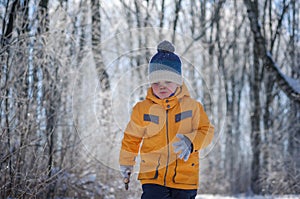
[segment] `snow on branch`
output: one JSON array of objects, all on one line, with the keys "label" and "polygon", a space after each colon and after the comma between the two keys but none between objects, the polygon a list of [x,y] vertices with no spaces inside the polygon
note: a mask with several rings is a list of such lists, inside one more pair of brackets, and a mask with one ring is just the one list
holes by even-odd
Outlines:
[{"label": "snow on branch", "polygon": [[268,51],[265,56],[266,60],[267,58],[267,63],[268,69],[269,71],[273,71],[276,76],[277,83],[278,83],[281,88],[288,96],[289,97],[297,101],[300,101],[300,80],[297,80],[290,77],[282,73],[279,67],[275,61],[273,60],[272,56]]},{"label": "snow on branch", "polygon": [[258,47],[259,56],[263,61],[269,73],[274,74],[272,75],[276,76],[276,81],[281,89],[289,98],[298,102],[300,102],[300,81],[292,78],[282,73],[282,72],[275,61],[274,60],[270,52],[267,51],[266,46],[266,42],[261,32],[261,25],[258,18],[258,14],[257,1],[245,0],[244,1],[245,6],[246,5],[247,9],[248,17],[250,21],[251,31],[253,32],[254,36],[254,40]]}]

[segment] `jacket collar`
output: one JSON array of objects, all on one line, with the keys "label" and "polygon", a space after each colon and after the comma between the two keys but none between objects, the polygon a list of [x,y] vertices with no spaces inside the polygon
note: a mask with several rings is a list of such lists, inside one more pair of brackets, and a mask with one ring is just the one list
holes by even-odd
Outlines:
[{"label": "jacket collar", "polygon": [[172,108],[185,96],[190,96],[189,92],[185,84],[183,82],[183,85],[177,88],[175,94],[170,97],[164,99],[160,99],[155,96],[153,92],[151,87],[149,88],[148,89],[146,99],[150,100],[155,103],[160,105],[165,109],[167,110]]}]

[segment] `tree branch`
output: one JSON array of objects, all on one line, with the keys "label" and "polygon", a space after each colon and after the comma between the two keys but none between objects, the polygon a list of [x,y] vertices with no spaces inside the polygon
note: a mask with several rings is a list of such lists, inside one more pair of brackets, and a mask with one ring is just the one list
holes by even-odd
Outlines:
[{"label": "tree branch", "polygon": [[253,32],[254,36],[254,42],[257,44],[258,48],[258,52],[259,56],[262,60],[268,72],[275,76],[276,77],[276,81],[279,86],[284,93],[291,99],[295,101],[300,102],[300,82],[282,73],[276,62],[274,60],[270,52],[267,51],[266,46],[266,41],[261,32],[261,25],[260,25],[258,17],[257,12],[255,12],[255,5],[253,1],[249,0],[244,0],[244,3],[247,8],[248,17],[250,22],[251,31]]}]

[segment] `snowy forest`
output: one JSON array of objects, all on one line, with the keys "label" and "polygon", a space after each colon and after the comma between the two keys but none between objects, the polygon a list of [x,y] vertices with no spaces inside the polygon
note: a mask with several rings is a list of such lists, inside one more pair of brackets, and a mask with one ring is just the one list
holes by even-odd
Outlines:
[{"label": "snowy forest", "polygon": [[138,164],[134,170],[128,191],[125,191],[118,164],[119,152],[123,133],[130,116],[132,106],[145,97],[147,86],[147,69],[150,58],[156,51],[157,44],[163,40],[169,40],[175,45],[177,54],[181,57],[184,80],[194,98],[201,102],[215,127],[215,136],[211,145],[200,153],[200,179],[199,194],[222,195],[233,196],[238,194],[279,196],[300,194],[300,30],[300,1],[294,0],[110,0],[0,0],[0,126],[0,198],[140,198],[141,187],[137,178]]}]

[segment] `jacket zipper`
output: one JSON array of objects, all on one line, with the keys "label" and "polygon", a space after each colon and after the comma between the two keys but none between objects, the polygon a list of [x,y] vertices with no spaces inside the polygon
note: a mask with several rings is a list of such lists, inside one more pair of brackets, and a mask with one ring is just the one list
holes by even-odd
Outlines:
[{"label": "jacket zipper", "polygon": [[168,170],[169,158],[170,154],[169,143],[168,126],[168,110],[166,110],[166,132],[168,151],[167,158],[166,169],[164,177],[164,186],[166,186],[166,178]]}]

